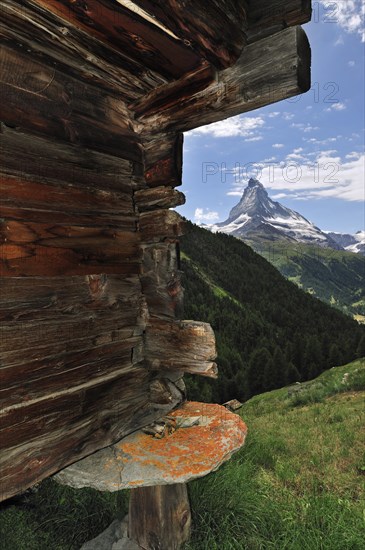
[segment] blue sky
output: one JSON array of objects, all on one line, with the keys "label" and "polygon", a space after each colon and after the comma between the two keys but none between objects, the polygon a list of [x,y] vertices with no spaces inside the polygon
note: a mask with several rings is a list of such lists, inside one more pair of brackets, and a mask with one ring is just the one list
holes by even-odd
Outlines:
[{"label": "blue sky", "polygon": [[181,190],[186,194],[187,204],[178,209],[181,214],[198,223],[211,223],[227,219],[229,211],[238,202],[250,176],[255,176],[264,184],[272,198],[299,212],[322,229],[352,233],[365,228],[364,202],[364,9],[362,0],[338,0],[334,2],[313,2],[314,12],[312,22],[304,26],[312,47],[312,87],[309,93],[217,123],[185,133],[183,186]]}]

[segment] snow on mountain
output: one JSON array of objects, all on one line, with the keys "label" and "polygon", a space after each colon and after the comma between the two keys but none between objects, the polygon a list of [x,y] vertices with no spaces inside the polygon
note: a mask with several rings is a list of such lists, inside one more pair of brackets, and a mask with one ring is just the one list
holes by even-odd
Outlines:
[{"label": "snow on mountain", "polygon": [[326,234],[346,250],[351,252],[360,254],[365,255],[365,231],[358,231],[355,235],[348,234],[344,234],[333,232],[326,232]]},{"label": "snow on mountain", "polygon": [[300,214],[270,199],[265,188],[257,179],[251,178],[239,203],[231,210],[228,220],[209,226],[209,230],[216,231],[230,234],[239,238],[257,241],[261,238],[272,240],[281,240],[319,245],[339,249],[343,247]]}]

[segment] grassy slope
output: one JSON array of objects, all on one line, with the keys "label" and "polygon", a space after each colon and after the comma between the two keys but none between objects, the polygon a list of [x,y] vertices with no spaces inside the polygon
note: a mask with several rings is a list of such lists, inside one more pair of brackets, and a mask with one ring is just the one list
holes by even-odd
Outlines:
[{"label": "grassy slope", "polygon": [[[254,397],[244,405],[241,414],[250,429],[244,449],[215,474],[191,484],[190,488],[195,528],[188,550],[267,550],[359,550],[363,548],[365,495],[363,488],[365,461],[363,441],[364,407],[365,383],[365,360],[359,360],[353,364],[328,370],[294,397],[289,397],[287,388]],[[345,373],[350,373],[346,384],[341,384]]]},{"label": "grassy slope", "polygon": [[280,243],[255,244],[251,243],[255,250],[269,261],[287,278],[302,288],[324,301],[348,314],[358,316],[358,320],[364,319],[365,314],[365,260],[363,256],[348,252],[319,248],[321,247],[300,244]]},{"label": "grassy slope", "polygon": [[[194,528],[192,541],[186,546],[186,550],[359,550],[363,548],[365,495],[362,482],[365,469],[365,459],[361,431],[365,423],[364,405],[365,387],[365,359],[327,371],[314,381],[303,384],[303,391],[290,395],[286,388],[257,396],[244,404],[241,414],[250,429],[245,447],[217,472],[189,485],[193,515]],[[110,495],[91,490],[73,490],[46,480],[37,492],[29,495],[25,506],[7,506],[0,511],[2,550],[71,550],[80,548],[81,544],[99,534],[116,516],[123,517],[127,509],[128,493],[124,491]],[[342,383],[345,373],[349,373],[346,384]]]}]

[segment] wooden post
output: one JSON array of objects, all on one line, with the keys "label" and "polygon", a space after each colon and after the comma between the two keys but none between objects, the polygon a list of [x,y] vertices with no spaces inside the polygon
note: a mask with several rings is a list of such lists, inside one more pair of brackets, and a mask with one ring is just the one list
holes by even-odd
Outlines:
[{"label": "wooden post", "polygon": [[175,484],[146,487],[142,487],[131,490],[129,510],[129,522],[128,537],[145,550],[179,550],[183,544],[190,538],[191,516],[186,484]]}]

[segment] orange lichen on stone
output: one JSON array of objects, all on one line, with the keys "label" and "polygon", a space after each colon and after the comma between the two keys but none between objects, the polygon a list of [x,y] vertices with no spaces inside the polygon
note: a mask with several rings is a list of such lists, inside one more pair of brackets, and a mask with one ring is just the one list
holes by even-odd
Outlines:
[{"label": "orange lichen on stone", "polygon": [[[102,450],[63,471],[59,476],[67,476],[67,483],[76,486],[89,486],[111,491],[128,488],[178,483],[183,483],[196,478],[202,477],[215,470],[243,446],[248,428],[240,417],[219,405],[189,402],[169,415],[176,419],[177,428],[173,433],[160,440],[140,431],[130,435],[111,447]],[[77,477],[83,485],[76,483]],[[75,483],[69,482],[71,477]]]}]

